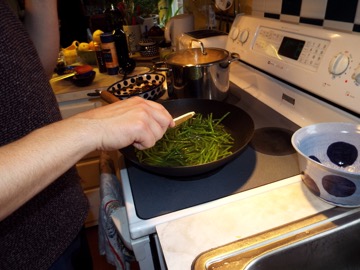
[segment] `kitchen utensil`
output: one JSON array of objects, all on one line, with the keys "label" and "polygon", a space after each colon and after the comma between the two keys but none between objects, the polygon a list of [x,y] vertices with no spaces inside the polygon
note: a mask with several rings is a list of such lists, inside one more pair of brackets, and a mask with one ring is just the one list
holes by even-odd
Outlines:
[{"label": "kitchen utensil", "polygon": [[172,71],[173,91],[176,98],[201,98],[219,100],[224,100],[227,96],[229,88],[229,64],[234,61],[240,61],[238,54],[231,54],[226,50],[219,48],[204,48],[202,42],[194,39],[193,42],[198,42],[201,48],[191,48],[177,51],[172,53],[167,56],[164,62],[166,67]]},{"label": "kitchen utensil", "polygon": [[360,206],[360,160],[359,156],[360,144],[360,124],[331,122],[329,123],[320,123],[304,127],[296,131],[292,137],[292,144],[298,153],[298,157],[302,180],[307,188],[314,194],[330,204],[346,207],[356,207]]},{"label": "kitchen utensil", "polygon": [[177,179],[181,181],[186,181],[188,176],[192,176],[210,172],[217,169],[231,161],[240,154],[252,138],[254,131],[254,123],[250,116],[243,110],[233,105],[223,102],[214,100],[202,99],[180,99],[176,100],[170,100],[162,102],[162,104],[170,113],[174,117],[176,117],[190,111],[194,111],[203,115],[206,116],[212,113],[214,119],[222,117],[225,113],[230,112],[230,114],[221,122],[231,134],[235,140],[232,150],[233,153],[228,157],[212,162],[205,164],[193,166],[162,167],[149,165],[140,163],[137,158],[134,147],[130,146],[120,150],[123,155],[135,165],[153,173],[173,177],[178,177]]},{"label": "kitchen utensil", "polygon": [[[195,112],[193,111],[191,112],[185,113],[173,119],[175,123],[175,126],[177,126],[183,123],[191,118],[195,115]],[[110,92],[108,91],[100,91],[100,97],[105,101],[109,103],[113,103],[119,101],[119,99]]]},{"label": "kitchen utensil", "polygon": [[189,112],[175,118],[174,117],[175,126],[177,126],[193,117],[195,114],[195,112],[193,111],[191,112]]},{"label": "kitchen utensil", "polygon": [[111,93],[111,92],[105,90],[103,91],[99,91],[100,95],[101,98],[105,101],[109,103],[113,103],[119,101],[119,98],[118,98]]},{"label": "kitchen utensil", "polygon": [[68,78],[72,77],[78,73],[74,72],[76,71],[72,72],[62,75],[51,78],[50,81],[51,83],[54,82],[62,80]]},{"label": "kitchen utensil", "polygon": [[93,72],[92,74],[93,68],[94,67],[84,64],[86,65],[82,65],[68,66],[64,68],[64,69],[66,73],[62,75],[50,79],[50,82],[54,82],[68,78],[75,76],[77,76],[77,78],[83,78],[91,76],[94,76]]}]

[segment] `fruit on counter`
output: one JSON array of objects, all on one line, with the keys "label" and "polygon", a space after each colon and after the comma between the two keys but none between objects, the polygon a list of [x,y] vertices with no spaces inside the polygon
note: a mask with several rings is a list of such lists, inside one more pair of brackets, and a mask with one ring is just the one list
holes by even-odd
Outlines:
[{"label": "fruit on counter", "polygon": [[81,42],[78,47],[78,50],[81,51],[88,51],[89,49],[89,43],[83,42]]},{"label": "fruit on counter", "polygon": [[93,41],[99,44],[101,43],[100,36],[100,35],[104,33],[103,31],[98,29],[99,30],[94,31],[92,37],[93,37]]},{"label": "fruit on counter", "polygon": [[80,65],[78,66],[74,66],[74,69],[75,71],[78,75],[87,73],[93,70],[93,67],[89,65]]},{"label": "fruit on counter", "polygon": [[89,42],[89,50],[94,51],[96,50],[95,46],[95,42],[94,41],[90,41],[92,42]]}]

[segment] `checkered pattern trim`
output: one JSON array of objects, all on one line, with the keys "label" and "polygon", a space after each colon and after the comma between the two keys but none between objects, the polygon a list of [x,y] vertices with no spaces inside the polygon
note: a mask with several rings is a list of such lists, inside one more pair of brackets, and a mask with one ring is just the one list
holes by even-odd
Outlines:
[{"label": "checkered pattern trim", "polygon": [[347,0],[345,1],[333,0],[272,0],[253,0],[252,7],[252,15],[259,16],[295,23],[307,24],[327,28],[345,31],[357,32],[360,33],[360,0]]}]

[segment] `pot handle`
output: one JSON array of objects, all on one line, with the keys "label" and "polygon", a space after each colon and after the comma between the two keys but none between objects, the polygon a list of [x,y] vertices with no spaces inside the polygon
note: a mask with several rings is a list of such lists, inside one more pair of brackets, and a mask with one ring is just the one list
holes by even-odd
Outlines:
[{"label": "pot handle", "polygon": [[190,48],[192,48],[192,43],[195,42],[199,43],[201,52],[203,55],[207,55],[207,51],[206,53],[205,48],[203,42],[199,41],[201,40],[196,39],[192,39],[190,43]]},{"label": "pot handle", "polygon": [[171,98],[175,97],[174,96],[173,82],[174,82],[173,76],[172,69],[166,66],[166,62],[162,61],[157,62],[153,63],[153,70],[157,72],[165,72],[166,81],[167,85],[168,96]]},{"label": "pot handle", "polygon": [[234,53],[234,52],[230,54],[231,57],[232,58],[227,61],[219,64],[223,68],[227,68],[231,63],[235,61],[239,61],[240,63],[241,59],[240,61],[240,56],[238,53]]},{"label": "pot handle", "polygon": [[172,70],[170,68],[166,66],[166,62],[164,61],[157,61],[159,62],[154,62],[153,65],[153,69],[156,71],[163,71],[168,72]]}]

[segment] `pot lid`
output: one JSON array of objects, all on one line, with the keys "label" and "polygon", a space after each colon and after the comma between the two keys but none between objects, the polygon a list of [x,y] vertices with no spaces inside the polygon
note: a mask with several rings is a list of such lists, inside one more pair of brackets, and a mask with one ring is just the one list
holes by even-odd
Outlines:
[{"label": "pot lid", "polygon": [[193,48],[191,49],[180,50],[169,54],[166,58],[166,63],[171,65],[192,66],[196,66],[213,64],[227,60],[229,56],[229,52],[223,49],[217,48],[204,48],[204,54],[200,48]]}]

